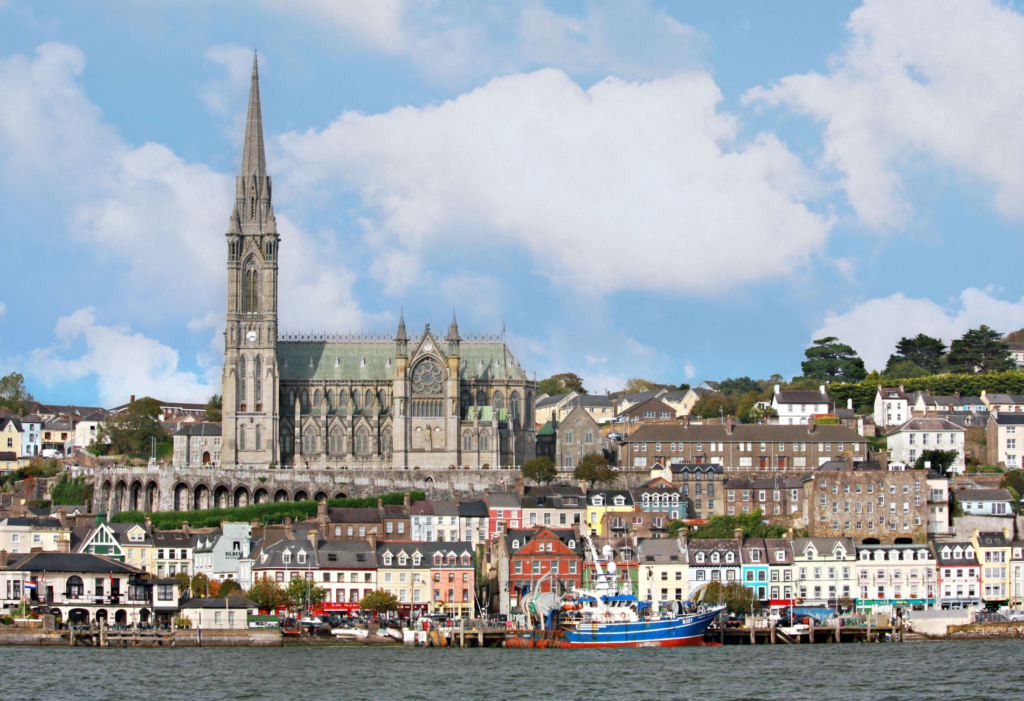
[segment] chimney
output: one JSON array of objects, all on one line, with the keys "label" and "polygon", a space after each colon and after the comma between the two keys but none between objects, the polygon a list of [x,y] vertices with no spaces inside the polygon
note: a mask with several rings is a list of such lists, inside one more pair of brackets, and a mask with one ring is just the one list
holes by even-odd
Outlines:
[{"label": "chimney", "polygon": [[1002,530],[1004,536],[1007,541],[1012,540],[1011,528],[1008,526],[1004,526]]},{"label": "chimney", "polygon": [[67,515],[64,509],[58,509],[55,515],[57,519],[60,523],[62,529],[68,528],[68,520]]},{"label": "chimney", "polygon": [[130,403],[134,403],[136,398],[135,397],[134,393],[133,395],[130,395]]},{"label": "chimney", "polygon": [[733,429],[732,416],[730,415],[726,418],[725,425],[725,433],[728,435],[732,435]]},{"label": "chimney", "polygon": [[819,385],[819,391],[821,394],[825,394],[826,392],[825,385],[823,384],[821,385]]},{"label": "chimney", "polygon": [[314,549],[314,551],[318,549],[319,543],[319,530],[315,529],[310,529],[306,536]]},{"label": "chimney", "polygon": [[411,493],[406,492],[405,494],[404,492],[403,503],[404,507],[408,510],[409,509],[411,504],[410,500],[411,499],[410,494]]},{"label": "chimney", "polygon": [[847,401],[847,409],[849,410],[853,410],[854,406],[853,405],[853,401],[852,397],[849,397]]},{"label": "chimney", "polygon": [[151,519],[148,515],[145,519],[145,529],[147,533],[152,534],[152,521]]},{"label": "chimney", "polygon": [[853,456],[851,452],[844,451],[842,455],[844,461],[848,470],[853,470],[854,464]]},{"label": "chimney", "polygon": [[284,538],[288,540],[294,540],[295,536],[295,533],[291,518],[292,517],[286,516],[284,520]]},{"label": "chimney", "polygon": [[377,507],[379,511],[383,511],[383,502],[382,498],[378,498],[377,505]]},{"label": "chimney", "polygon": [[181,525],[181,529],[184,537],[186,538],[190,537],[191,533],[190,529],[190,525],[188,521],[183,521]]},{"label": "chimney", "polygon": [[774,387],[774,394],[779,394],[780,390],[780,386],[779,384],[775,384]]},{"label": "chimney", "polygon": [[65,538],[61,538],[57,543],[57,552],[62,553],[70,553],[70,540]]},{"label": "chimney", "polygon": [[317,522],[322,525],[327,522],[327,504],[326,500],[325,500],[318,503],[317,512]]},{"label": "chimney", "polygon": [[744,533],[742,528],[736,528],[734,531],[734,538],[736,541],[738,547],[742,547]]},{"label": "chimney", "polygon": [[0,568],[6,567],[8,562],[8,552],[4,549],[0,549]]},{"label": "chimney", "polygon": [[688,546],[688,530],[685,525],[678,531],[678,541],[682,552],[686,553]]},{"label": "chimney", "polygon": [[790,541],[794,540],[794,531],[792,527],[788,528],[784,535],[784,539]]},{"label": "chimney", "polygon": [[900,384],[899,387],[899,388],[901,392],[905,392],[904,385]]},{"label": "chimney", "polygon": [[253,531],[259,528],[260,526],[260,520],[257,518],[253,518],[250,525]]},{"label": "chimney", "polygon": [[484,497],[489,496],[489,488],[485,487],[483,491],[484,491]]},{"label": "chimney", "polygon": [[370,545],[370,548],[375,552],[377,545],[377,534],[372,532],[368,535],[367,539]]},{"label": "chimney", "polygon": [[815,430],[814,418],[813,416],[809,418],[808,425],[808,434],[813,434]]}]

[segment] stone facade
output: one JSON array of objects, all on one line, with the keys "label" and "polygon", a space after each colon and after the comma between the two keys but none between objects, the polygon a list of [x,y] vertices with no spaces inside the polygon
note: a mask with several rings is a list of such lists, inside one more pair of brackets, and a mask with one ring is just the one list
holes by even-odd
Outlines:
[{"label": "stone facade", "polygon": [[221,446],[222,426],[217,423],[199,422],[190,424],[185,424],[173,435],[173,452],[172,459],[174,467],[196,467],[221,465]]},{"label": "stone facade", "polygon": [[220,465],[288,468],[397,467],[443,468],[517,466],[536,455],[533,413],[535,386],[500,337],[461,337],[454,315],[445,337],[435,337],[427,324],[421,336],[410,338],[401,319],[395,337],[342,335],[282,335],[278,325],[278,236],[264,154],[257,69],[254,65],[241,173],[236,180],[236,199],[228,230],[228,289],[223,382],[223,441]]},{"label": "stone facade", "polygon": [[812,537],[848,537],[859,543],[924,543],[926,539],[929,510],[928,472],[916,470],[891,472],[879,469],[840,469],[820,469],[804,479],[803,513],[805,526]]}]

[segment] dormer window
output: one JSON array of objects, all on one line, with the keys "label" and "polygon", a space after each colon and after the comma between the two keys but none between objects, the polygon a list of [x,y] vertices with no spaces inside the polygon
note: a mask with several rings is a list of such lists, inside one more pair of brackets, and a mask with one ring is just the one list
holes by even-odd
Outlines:
[{"label": "dormer window", "polygon": [[286,551],[282,553],[282,562],[285,564],[290,564],[291,562],[291,553],[288,551]]},{"label": "dormer window", "polygon": [[599,496],[595,496],[592,500],[592,504],[595,506],[602,506],[604,502],[603,497]]},{"label": "dormer window", "polygon": [[867,551],[862,551],[860,554],[860,559],[865,561],[870,559],[871,554]]},{"label": "dormer window", "polygon": [[413,557],[413,566],[418,567],[420,566],[422,560],[422,556],[418,553],[416,553]]},{"label": "dormer window", "polygon": [[570,539],[567,544],[570,549],[575,549],[575,541],[571,539]]},{"label": "dormer window", "polygon": [[718,553],[716,552],[717,553],[712,553],[711,558],[711,562],[712,564],[716,564],[720,562],[720,557]]},{"label": "dormer window", "polygon": [[385,566],[391,567],[390,566],[392,565],[393,557],[390,553],[386,553],[383,559],[384,561]]},{"label": "dormer window", "polygon": [[615,506],[623,506],[625,503],[625,499],[621,496],[616,496],[613,501]]},{"label": "dormer window", "polygon": [[403,567],[407,565],[408,559],[407,557],[404,553],[399,555],[398,562],[399,566]]},{"label": "dormer window", "polygon": [[777,550],[775,553],[776,560],[780,562],[784,561],[785,559],[785,550]]},{"label": "dormer window", "polygon": [[467,554],[463,554],[462,559],[462,566],[469,566],[471,563],[471,559],[469,555]]},{"label": "dormer window", "polygon": [[749,554],[751,554],[751,558],[752,562],[759,562],[760,560],[759,555],[759,551],[755,550],[754,550]]},{"label": "dormer window", "polygon": [[512,549],[514,550],[518,550],[520,546],[519,540],[517,539],[513,539],[512,544]]},{"label": "dormer window", "polygon": [[434,564],[438,566],[442,565],[443,561],[443,557],[440,553],[436,553],[434,557]]},{"label": "dormer window", "polygon": [[306,554],[304,551],[300,551],[297,555],[297,563],[300,564],[305,564],[306,560]]},{"label": "dormer window", "polygon": [[698,552],[695,557],[695,562],[699,563],[703,563],[705,559],[704,553],[702,553]]},{"label": "dormer window", "polygon": [[734,561],[734,557],[733,553],[730,552],[725,554],[725,562],[728,563],[733,563]]}]

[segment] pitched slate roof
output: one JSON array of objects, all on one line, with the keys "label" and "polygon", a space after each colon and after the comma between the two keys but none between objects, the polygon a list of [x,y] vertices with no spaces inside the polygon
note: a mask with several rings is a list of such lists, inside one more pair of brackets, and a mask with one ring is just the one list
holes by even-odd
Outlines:
[{"label": "pitched slate roof", "polygon": [[329,522],[334,523],[381,523],[381,518],[380,513],[376,508],[350,507],[336,507],[327,509],[327,514]]},{"label": "pitched slate roof", "polygon": [[0,521],[1,525],[53,529],[61,529],[60,520],[52,518],[13,517],[9,517]]},{"label": "pitched slate roof", "polygon": [[568,397],[568,393],[563,393],[563,394],[543,396],[535,402],[535,407],[538,409],[556,405]]},{"label": "pitched slate roof", "polygon": [[830,400],[827,393],[823,393],[815,390],[781,390],[773,395],[777,403],[784,404],[828,404]]},{"label": "pitched slate roof", "polygon": [[489,507],[499,509],[510,508],[517,509],[521,507],[521,503],[520,498],[517,492],[491,492],[485,499]]},{"label": "pitched slate roof", "polygon": [[232,609],[259,609],[258,605],[246,597],[241,595],[229,595],[228,597],[222,598],[193,598],[180,602],[180,608],[185,609],[213,609],[217,610]]},{"label": "pitched slate roof", "polygon": [[688,560],[688,551],[684,546],[679,538],[670,538],[650,539],[642,539],[638,546],[638,558],[641,563],[647,562],[664,563],[677,562],[684,565]]},{"label": "pitched slate roof", "polygon": [[[507,552],[513,555],[528,544],[534,537],[545,531],[549,531],[561,541],[568,546],[569,542],[573,543],[573,549],[578,555],[583,553],[583,542],[572,529],[556,529],[548,527],[534,529],[518,529],[509,531],[504,535]],[[519,548],[513,548],[513,542],[520,542]]]},{"label": "pitched slate roof", "polygon": [[[377,550],[378,567],[392,568],[401,567],[398,557],[403,551],[409,557],[404,568],[414,568],[413,555],[418,552],[423,559],[419,567],[430,567],[435,553],[441,553],[446,559],[449,553],[454,553],[459,560],[464,555],[473,556],[473,547],[471,543],[458,541],[450,542],[422,541],[387,541],[378,545]],[[391,565],[384,565],[384,556],[389,553],[394,557]]]},{"label": "pitched slate roof", "polygon": [[978,536],[978,542],[980,547],[1008,547],[1010,544],[1003,532],[980,532]]},{"label": "pitched slate roof", "polygon": [[373,569],[377,567],[377,553],[367,540],[345,540],[341,541],[326,541],[321,543],[318,554],[320,568]]},{"label": "pitched slate roof", "polygon": [[220,437],[222,434],[222,426],[220,423],[208,422],[194,422],[192,423],[185,423],[176,431],[174,435],[181,436],[206,437]]},{"label": "pitched slate roof", "polygon": [[907,431],[964,431],[964,428],[944,418],[913,418],[906,421],[888,432],[886,435],[893,435],[900,432]]},{"label": "pitched slate roof", "polygon": [[[938,543],[933,541],[930,544],[932,548],[933,554],[939,565],[950,565],[973,566],[979,564],[978,555],[973,549],[973,545],[969,542],[946,542]],[[956,547],[959,547],[962,555],[960,558],[954,558]],[[948,547],[949,549],[949,557],[943,557],[943,551]],[[967,559],[966,554],[968,548],[971,548],[971,557]]]},{"label": "pitched slate roof", "polygon": [[835,424],[810,426],[798,425],[733,424],[731,434],[726,431],[727,427],[722,424],[685,425],[670,423],[651,423],[644,424],[624,441],[629,443],[646,442],[737,442],[741,441],[760,442],[832,442],[865,443],[866,439],[847,427]]},{"label": "pitched slate roof", "polygon": [[995,421],[997,425],[1024,425],[1024,413],[1016,413],[1000,412],[990,414],[990,420]]},{"label": "pitched slate roof", "polygon": [[120,574],[142,574],[143,570],[97,555],[86,553],[68,553],[41,552],[30,554],[26,557],[21,559],[14,565],[9,565],[8,569],[12,569],[20,571],[41,572],[105,573]]},{"label": "pitched slate roof", "polygon": [[955,491],[954,494],[960,502],[993,502],[1012,501],[1013,497],[1007,489],[962,489]]},{"label": "pitched slate roof", "polygon": [[485,518],[489,516],[489,512],[488,505],[483,501],[460,501],[458,504],[458,516],[463,517],[476,518],[483,517]]}]

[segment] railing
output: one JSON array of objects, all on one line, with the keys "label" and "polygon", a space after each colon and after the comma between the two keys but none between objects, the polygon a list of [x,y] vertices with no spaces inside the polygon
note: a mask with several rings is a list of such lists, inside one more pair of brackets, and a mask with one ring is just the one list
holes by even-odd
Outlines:
[{"label": "railing", "polygon": [[[395,343],[395,336],[391,333],[334,333],[326,332],[312,333],[282,332],[278,335],[278,342],[308,342],[337,343]],[[502,343],[502,335],[497,333],[489,333],[475,334],[471,333],[461,337],[461,343]],[[420,343],[423,337],[418,335],[408,336],[408,342],[414,345]]]}]

